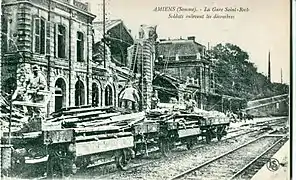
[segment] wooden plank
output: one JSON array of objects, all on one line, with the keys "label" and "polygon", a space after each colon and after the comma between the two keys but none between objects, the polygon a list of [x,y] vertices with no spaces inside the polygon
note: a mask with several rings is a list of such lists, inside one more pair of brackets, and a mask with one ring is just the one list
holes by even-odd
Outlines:
[{"label": "wooden plank", "polygon": [[110,118],[112,121],[121,121],[133,119],[143,119],[145,116],[145,112],[139,112],[137,113],[128,114],[122,115],[114,116]]},{"label": "wooden plank", "polygon": [[138,118],[140,119],[136,119],[128,123],[129,126],[131,126],[137,123],[141,122],[146,118]]},{"label": "wooden plank", "polygon": [[[77,118],[79,119],[69,119],[65,120],[65,122],[70,123],[75,123],[80,122],[93,120],[93,118],[97,119],[95,120],[101,119],[105,119],[103,118],[107,119],[113,116],[119,115],[121,113],[109,113],[105,114],[99,114],[98,116],[94,117],[93,117],[90,119],[79,118],[81,119]],[[88,115],[90,115],[89,113]],[[79,117],[78,115],[77,117]]]},{"label": "wooden plank", "polygon": [[195,118],[199,118],[204,117],[202,115],[194,114],[178,114],[177,113],[176,118],[181,118],[190,117]]},{"label": "wooden plank", "polygon": [[37,95],[48,95],[52,92],[44,90],[40,90],[36,91],[37,90],[32,90],[28,89],[26,92],[29,94],[32,94],[37,93]]},{"label": "wooden plank", "polygon": [[92,112],[88,112],[76,114],[76,117],[83,117],[97,115],[102,115],[102,117],[109,117],[109,115],[110,114],[110,116],[113,116],[117,114],[119,114],[121,113],[108,113],[100,111],[90,111]]},{"label": "wooden plank", "polygon": [[46,119],[47,122],[52,122],[63,121],[69,119],[73,119],[71,120],[76,119],[78,120],[79,119],[75,116],[63,116],[61,117],[56,117],[49,120],[50,119]]},{"label": "wooden plank", "polygon": [[81,156],[99,153],[104,152],[126,148],[133,147],[134,143],[133,142],[133,136],[126,136],[128,137],[123,137],[110,139],[106,139],[102,140],[85,142],[80,142],[76,143],[76,156]]},{"label": "wooden plank", "polygon": [[134,117],[133,114],[129,114],[129,116],[124,116],[124,118],[118,118],[120,117],[114,118],[113,119],[113,120],[110,118],[105,121],[102,122],[97,124],[98,125],[104,125],[116,123],[120,121],[131,121],[135,120],[135,118],[140,118],[136,116]]},{"label": "wooden plank", "polygon": [[22,136],[24,138],[36,138],[40,136],[41,134],[42,136],[42,131],[39,131],[35,132],[23,133]]},{"label": "wooden plank", "polygon": [[109,106],[105,107],[93,107],[85,108],[75,109],[71,109],[67,111],[63,112],[67,114],[70,113],[78,113],[92,111],[96,111],[101,110],[99,111],[104,111],[108,110],[112,108],[112,106]]},{"label": "wooden plank", "polygon": [[21,101],[13,101],[12,105],[13,104],[14,105],[27,106],[32,107],[43,108],[47,106],[47,104],[45,103],[36,103]]},{"label": "wooden plank", "polygon": [[63,114],[63,113],[67,113],[70,112],[68,113],[84,112],[96,110],[100,110],[105,111],[113,108],[113,106],[99,107],[93,107],[90,105],[84,105],[82,106],[74,106],[63,108],[57,111],[52,113],[53,116],[57,116]]}]

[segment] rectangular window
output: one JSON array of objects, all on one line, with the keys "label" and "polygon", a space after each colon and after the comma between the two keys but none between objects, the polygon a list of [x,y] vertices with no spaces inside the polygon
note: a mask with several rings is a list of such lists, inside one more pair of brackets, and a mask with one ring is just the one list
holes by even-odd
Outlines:
[{"label": "rectangular window", "polygon": [[40,53],[40,19],[38,18],[37,17],[34,21],[35,26],[34,37],[34,52],[36,53]]},{"label": "rectangular window", "polygon": [[58,47],[57,53],[58,51],[58,57],[61,58],[65,58],[65,44],[66,30],[64,26],[62,25],[58,25],[58,35],[57,39],[58,43],[57,42],[58,46],[57,49]]},{"label": "rectangular window", "polygon": [[46,33],[45,35],[46,31],[45,26],[45,22],[42,18],[40,21],[40,54],[45,54],[45,43],[46,39],[45,37]]},{"label": "rectangular window", "polygon": [[35,53],[41,54],[45,54],[46,48],[46,21],[44,19],[36,18],[34,20],[34,46],[33,48]]},{"label": "rectangular window", "polygon": [[79,62],[83,62],[84,48],[84,44],[83,33],[81,32],[77,32],[77,52],[76,50],[77,54],[77,61]]}]

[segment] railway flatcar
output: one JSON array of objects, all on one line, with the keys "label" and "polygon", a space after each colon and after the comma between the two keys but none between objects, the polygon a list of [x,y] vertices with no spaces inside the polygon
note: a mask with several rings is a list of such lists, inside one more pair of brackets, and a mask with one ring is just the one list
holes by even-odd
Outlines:
[{"label": "railway flatcar", "polygon": [[123,114],[110,107],[101,108],[97,107],[86,106],[84,107],[70,107],[56,112],[41,125],[42,130],[33,132],[20,132],[16,135],[12,136],[11,140],[14,148],[13,153],[13,169],[15,172],[20,171],[27,171],[20,168],[26,167],[31,168],[42,174],[46,173],[49,178],[57,175],[62,176],[76,173],[77,169],[82,169],[94,165],[103,165],[115,162],[118,168],[122,170],[127,170],[130,161],[134,158],[137,153],[148,155],[149,148],[154,147],[158,147],[161,153],[167,157],[172,148],[179,144],[184,144],[189,149],[199,141],[200,137],[205,137],[207,142],[216,137],[219,141],[226,133],[226,129],[229,124],[229,120],[224,116],[193,113],[180,112],[180,110],[156,110],[152,111],[127,114]]}]

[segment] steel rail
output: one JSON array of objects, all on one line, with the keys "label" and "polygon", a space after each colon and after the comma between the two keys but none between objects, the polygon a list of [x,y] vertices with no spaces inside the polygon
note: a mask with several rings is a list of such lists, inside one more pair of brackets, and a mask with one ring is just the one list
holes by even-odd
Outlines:
[{"label": "steel rail", "polygon": [[220,155],[219,156],[207,161],[202,164],[190,169],[183,172],[169,179],[172,180],[178,179],[186,175],[203,167],[224,157],[238,150],[255,142],[261,139],[267,137],[271,137],[269,136],[264,135],[262,136],[261,136],[255,139],[240,146],[234,149]]},{"label": "steel rail", "polygon": [[249,167],[253,164],[260,158],[268,152],[278,144],[284,140],[286,140],[284,139],[288,136],[285,136],[283,137],[272,145],[272,146],[267,149],[263,152],[250,162],[244,167],[230,178],[228,179],[231,180],[235,178],[241,174]]},{"label": "steel rail", "polygon": [[[225,138],[220,141],[217,142],[220,142],[226,141],[240,136],[242,136],[253,132],[257,132],[258,130],[248,130],[245,132],[241,133]],[[109,161],[105,163],[96,164],[92,164],[87,167],[88,170],[101,166],[107,165],[111,163],[114,163],[115,161]],[[129,168],[129,170],[132,169],[139,167],[141,167],[152,163],[158,160],[152,160],[151,162],[147,162],[139,164],[131,165]],[[277,121],[281,119],[282,118],[280,118],[276,119],[268,120],[261,122],[267,124],[271,122],[269,121]],[[156,150],[154,150],[147,152],[151,154],[157,153],[161,150],[157,149],[154,149]],[[199,146],[194,148],[193,146],[192,150],[195,150],[201,148],[205,146],[205,144],[203,144]],[[237,129],[237,130],[230,132],[227,133],[229,134],[237,132],[245,130],[243,129]],[[43,179],[47,178],[45,177],[38,177],[34,179],[36,180]],[[138,158],[142,156],[142,154],[136,154],[137,159]],[[268,137],[268,135],[264,135],[260,137]],[[271,135],[271,137],[275,137],[277,136]],[[112,174],[117,172],[109,173],[107,174]],[[101,175],[104,176],[106,175]],[[183,143],[182,145],[184,145]],[[80,171],[79,169],[78,171]]]}]

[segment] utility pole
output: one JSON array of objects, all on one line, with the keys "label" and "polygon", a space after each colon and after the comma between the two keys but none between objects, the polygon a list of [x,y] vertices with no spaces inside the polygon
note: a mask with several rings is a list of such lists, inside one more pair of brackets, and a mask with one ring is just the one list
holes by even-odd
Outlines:
[{"label": "utility pole", "polygon": [[106,43],[105,40],[106,42],[105,35],[105,22],[106,24],[105,19],[105,0],[103,0],[103,40],[104,38],[103,46],[104,50],[103,51],[104,68],[106,68]]},{"label": "utility pole", "polygon": [[282,68],[281,69],[281,84],[283,84],[283,79]]},{"label": "utility pole", "polygon": [[270,52],[269,50],[268,57],[268,81],[271,82],[271,67],[270,56]]}]

